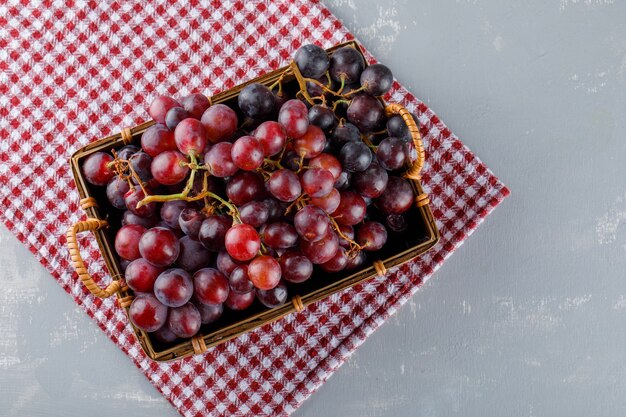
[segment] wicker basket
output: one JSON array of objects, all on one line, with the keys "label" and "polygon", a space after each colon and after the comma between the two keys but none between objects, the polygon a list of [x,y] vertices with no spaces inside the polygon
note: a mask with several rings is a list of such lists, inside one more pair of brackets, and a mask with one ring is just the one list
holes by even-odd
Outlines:
[{"label": "wicker basket", "polygon": [[[168,361],[204,352],[208,348],[221,343],[294,312],[302,310],[308,305],[376,276],[385,275],[388,268],[394,267],[412,259],[433,247],[439,241],[439,234],[429,204],[428,196],[424,193],[419,181],[419,173],[424,161],[424,153],[418,129],[409,112],[398,104],[385,104],[387,114],[400,114],[409,126],[418,155],[417,159],[404,175],[411,183],[416,196],[415,204],[409,211],[409,228],[405,239],[394,239],[372,258],[368,256],[368,264],[359,271],[328,274],[316,270],[313,277],[305,283],[290,285],[291,302],[272,309],[258,307],[238,312],[230,312],[217,322],[202,326],[200,333],[192,338],[173,345],[163,345],[144,331],[134,328],[138,340],[147,355],[155,361]],[[134,297],[132,291],[124,284],[123,275],[112,243],[120,223],[119,215],[113,212],[107,212],[108,203],[104,192],[89,185],[84,178],[80,168],[85,158],[96,152],[118,149],[130,143],[139,144],[142,133],[155,122],[150,121],[131,128],[125,128],[119,133],[101,139],[82,148],[72,155],[70,162],[77,187],[81,198],[80,203],[89,218],[71,226],[67,233],[67,241],[73,265],[80,279],[93,295],[104,298],[116,295],[119,306],[127,311]],[[105,288],[100,287],[88,273],[78,247],[76,234],[85,231],[93,232],[112,280]],[[300,80],[295,65],[277,70],[212,97],[210,102],[233,104],[242,88],[254,82],[270,85],[283,76],[283,86],[297,87]],[[361,52],[360,46],[353,41],[331,47],[329,52],[344,46],[352,46]],[[289,68],[293,70],[286,76],[282,75]]]}]

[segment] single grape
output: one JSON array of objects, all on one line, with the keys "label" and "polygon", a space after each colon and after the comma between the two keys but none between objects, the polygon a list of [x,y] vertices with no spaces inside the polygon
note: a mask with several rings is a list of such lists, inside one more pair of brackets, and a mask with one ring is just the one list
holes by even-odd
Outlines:
[{"label": "single grape", "polygon": [[189,167],[186,165],[187,161],[186,157],[181,153],[177,151],[165,151],[156,156],[152,161],[151,166],[151,171],[152,175],[160,184],[167,185],[173,185],[182,182],[186,177],[189,172]]},{"label": "single grape", "polygon": [[340,246],[337,251],[335,255],[328,261],[320,265],[320,266],[324,271],[332,273],[339,272],[345,269],[347,265],[349,260],[346,249]]},{"label": "single grape", "polygon": [[223,304],[211,304],[209,305],[198,302],[193,302],[194,306],[198,309],[201,317],[201,324],[209,324],[214,322],[218,320],[221,316],[223,312]]},{"label": "single grape", "polygon": [[217,177],[229,177],[233,175],[238,171],[238,167],[234,163],[231,156],[232,144],[227,142],[221,142],[214,145],[207,153],[204,158],[205,163],[209,168],[210,174]]},{"label": "single grape", "polygon": [[388,229],[392,231],[397,233],[405,231],[408,227],[408,222],[404,215],[400,214],[390,214],[385,218]]},{"label": "single grape", "polygon": [[159,267],[164,267],[173,264],[178,257],[180,248],[178,240],[173,231],[162,227],[154,227],[143,234],[139,242],[139,250],[142,257],[152,264]]},{"label": "single grape", "polygon": [[253,290],[254,286],[248,275],[248,265],[239,265],[233,269],[228,279],[229,285],[231,290],[240,293],[247,293]]},{"label": "single grape", "polygon": [[159,95],[154,99],[150,105],[148,112],[150,116],[158,123],[165,124],[166,115],[169,110],[174,107],[181,107],[181,104],[177,101],[169,96]]},{"label": "single grape", "polygon": [[141,187],[138,185],[132,188],[125,194],[124,198],[127,209],[137,216],[148,218],[154,215],[158,207],[156,203],[150,203],[142,206],[138,208],[136,205],[146,197]]},{"label": "single grape", "polygon": [[288,295],[287,286],[282,280],[278,284],[271,289],[263,290],[265,289],[257,289],[256,291],[257,299],[265,306],[269,308],[274,308],[284,304],[286,302]]},{"label": "single grape", "polygon": [[328,233],[330,229],[330,222],[326,213],[319,207],[311,205],[307,205],[297,212],[294,218],[294,225],[297,232],[304,240],[311,242],[317,241],[325,237]]},{"label": "single grape", "polygon": [[276,249],[285,249],[297,245],[298,235],[293,225],[285,222],[277,222],[275,223],[270,223],[262,227],[261,236],[264,243],[271,248]]},{"label": "single grape", "polygon": [[201,119],[204,113],[210,106],[210,102],[208,98],[202,94],[196,93],[187,96],[180,100],[182,107],[189,113],[190,117],[197,119]]},{"label": "single grape", "polygon": [[334,182],[334,187],[340,191],[344,191],[351,187],[351,183],[352,175],[351,173],[346,171],[342,171],[338,179]]},{"label": "single grape", "polygon": [[382,167],[390,171],[398,170],[404,166],[408,159],[408,149],[405,143],[400,139],[393,137],[388,137],[380,142],[377,148],[376,155]]},{"label": "single grape", "polygon": [[182,210],[179,215],[179,225],[181,231],[192,239],[198,240],[198,236],[201,225],[206,217],[197,209],[188,207]]},{"label": "single grape", "polygon": [[279,153],[285,145],[287,138],[284,128],[277,122],[273,121],[266,121],[259,125],[254,132],[254,136],[261,145],[263,149],[264,156],[269,157]]},{"label": "single grape", "polygon": [[331,172],[335,180],[337,180],[341,174],[342,170],[342,166],[338,159],[334,156],[328,153],[322,153],[317,156],[309,161],[309,167],[314,168],[320,168],[325,169]]},{"label": "single grape", "polygon": [[361,142],[348,142],[341,148],[340,157],[341,162],[344,169],[350,172],[361,172],[367,169],[371,163],[373,155],[368,146]]},{"label": "single grape", "polygon": [[[165,125],[157,123],[155,125],[148,127],[141,137],[141,149],[150,156],[154,157],[163,152],[170,150],[176,150],[176,144],[174,140],[174,133]],[[129,159],[127,158],[122,158],[120,154],[120,159]]]},{"label": "single grape", "polygon": [[239,208],[240,220],[241,218],[242,222],[250,225],[256,228],[259,227],[267,222],[269,217],[269,211],[267,206],[265,202],[259,201],[252,201],[245,204]]},{"label": "single grape", "polygon": [[163,269],[152,265],[143,258],[138,258],[129,263],[125,271],[125,277],[127,285],[135,292],[148,293],[152,293],[156,279],[163,271]]},{"label": "single grape", "polygon": [[326,51],[317,45],[312,44],[308,44],[299,48],[294,55],[294,60],[302,76],[309,78],[318,78],[323,76],[329,68],[330,60]]},{"label": "single grape", "polygon": [[215,104],[207,109],[202,115],[201,122],[204,126],[206,131],[208,140],[212,143],[218,143],[230,139],[237,129],[238,119],[234,110],[224,104]]},{"label": "single grape", "polygon": [[241,294],[234,291],[230,291],[228,298],[224,304],[231,310],[243,310],[251,306],[255,299],[255,292],[253,291],[246,293]]},{"label": "single grape", "polygon": [[376,251],[381,249],[387,241],[387,230],[381,223],[373,221],[368,221],[359,226],[356,232],[356,241],[365,251]]},{"label": "single grape", "polygon": [[[153,177],[151,170],[151,166],[153,159],[147,153],[143,152],[137,152],[131,156],[129,160],[132,167],[142,182],[146,182],[150,181]],[[133,180],[136,183],[135,177]]]},{"label": "single grape", "polygon": [[[123,147],[117,152],[117,155],[118,159],[123,160],[129,160],[130,157],[135,153],[140,151],[141,149],[138,147],[134,145],[127,145]],[[166,130],[169,134],[170,133],[165,126],[157,124],[152,126],[153,127],[157,126],[161,127]],[[150,129],[149,127],[148,130]]]},{"label": "single grape", "polygon": [[295,151],[291,150],[287,150],[284,154],[281,160],[282,166],[292,171],[298,171],[300,168],[300,163],[301,159],[299,155]]},{"label": "single grape", "polygon": [[268,211],[268,221],[275,221],[281,218],[285,210],[283,206],[279,201],[271,197],[264,200],[263,201],[265,204]]},{"label": "single grape", "polygon": [[326,139],[322,130],[318,127],[313,125],[309,125],[307,131],[300,137],[296,138],[293,142],[294,151],[301,157],[308,159],[318,156],[324,149],[326,145]]},{"label": "single grape", "polygon": [[173,269],[169,269],[161,273],[157,278],[154,284],[154,293],[159,301],[169,307],[179,307],[187,303],[191,298],[194,291],[193,282],[189,273],[178,267]]},{"label": "single grape", "polygon": [[406,140],[410,137],[410,133],[406,124],[403,119],[400,115],[394,115],[388,119],[386,126],[387,132],[390,137],[396,137],[401,139]]},{"label": "single grape", "polygon": [[333,189],[335,179],[329,170],[318,168],[310,168],[303,173],[300,180],[302,185],[303,191],[311,197],[322,197],[329,194]]},{"label": "single grape", "polygon": [[248,266],[248,277],[257,289],[269,290],[277,286],[280,281],[281,275],[281,269],[278,261],[271,256],[267,255],[261,255],[252,260]]},{"label": "single grape", "polygon": [[230,228],[225,235],[225,243],[226,249],[232,258],[239,261],[246,261],[252,259],[258,254],[261,244],[259,236],[256,230],[252,226],[245,224],[239,224]]},{"label": "single grape", "polygon": [[349,271],[358,269],[364,265],[366,260],[366,256],[365,252],[361,251],[359,253],[354,256],[349,258],[345,269]]},{"label": "single grape", "polygon": [[179,124],[181,122],[186,119],[192,117],[184,108],[180,107],[173,107],[166,113],[165,122],[166,126],[170,131],[174,131]]},{"label": "single grape", "polygon": [[319,85],[320,84],[332,90],[335,90],[335,86],[333,84],[332,80],[328,81],[330,80],[325,76],[315,78],[319,84],[310,81],[306,81],[306,89],[308,93],[311,97],[319,97],[324,96],[328,99],[332,99],[334,97],[329,93],[324,91]]},{"label": "single grape", "polygon": [[126,210],[122,217],[122,225],[128,225],[133,224],[142,226],[147,229],[155,226],[159,219],[154,215],[147,217],[142,217],[135,214],[131,210]]},{"label": "single grape", "polygon": [[106,191],[106,195],[108,200],[112,206],[118,209],[122,210],[126,209],[125,199],[124,198],[125,194],[129,191],[130,187],[127,181],[119,177],[113,177],[107,185]]},{"label": "single grape", "polygon": [[361,74],[365,67],[365,62],[362,55],[354,48],[346,46],[338,49],[334,51],[330,58],[329,73],[332,79],[338,82],[344,81],[347,84],[352,84],[358,82]]},{"label": "single grape", "polygon": [[171,228],[176,230],[180,230],[179,217],[181,212],[187,207],[187,203],[180,200],[166,201],[161,207],[160,212],[160,216],[162,220],[166,224]]},{"label": "single grape", "polygon": [[272,92],[264,85],[257,83],[252,83],[243,88],[239,94],[238,99],[238,106],[245,115],[253,119],[262,119],[271,114],[275,106],[275,98]]},{"label": "single grape", "polygon": [[255,170],[263,164],[264,158],[263,146],[253,136],[244,136],[237,139],[233,144],[231,148],[231,159],[236,166],[242,170],[251,171]]},{"label": "single grape", "polygon": [[112,164],[114,160],[113,156],[107,153],[101,152],[96,152],[96,153],[89,155],[82,164],[82,170],[86,180],[92,185],[101,186],[105,186],[114,177],[115,173]]},{"label": "single grape", "polygon": [[377,198],[383,193],[387,186],[388,180],[388,176],[387,171],[378,164],[379,163],[374,162],[364,171],[358,175],[356,175],[353,181],[353,186],[355,190],[365,197],[372,198]]},{"label": "single grape", "polygon": [[301,195],[302,189],[300,181],[295,173],[288,169],[281,169],[272,173],[267,183],[267,190],[277,199],[284,202],[291,202],[297,199]]},{"label": "single grape", "polygon": [[212,258],[211,252],[206,249],[199,241],[193,239],[188,236],[183,236],[179,241],[180,248],[178,257],[175,262],[177,266],[191,273],[208,266]]},{"label": "single grape", "polygon": [[347,119],[357,127],[361,132],[365,133],[379,130],[383,125],[385,118],[384,108],[380,101],[376,98],[368,94],[360,93],[355,96],[351,101],[347,111]]},{"label": "single grape", "polygon": [[336,210],[340,203],[341,199],[340,192],[334,187],[329,194],[321,197],[312,197],[310,200],[310,204],[319,207],[325,211],[326,213],[331,214]]},{"label": "single grape", "polygon": [[[341,224],[339,224],[339,229],[344,236],[353,241],[354,241],[355,234],[354,229],[352,226]],[[340,246],[345,248],[349,248],[351,243],[340,235],[338,235],[339,243]]]},{"label": "single grape", "polygon": [[288,137],[297,138],[305,134],[309,125],[308,111],[306,105],[301,101],[297,99],[287,100],[280,110],[278,117],[278,122],[284,129]]},{"label": "single grape", "polygon": [[179,337],[184,338],[190,338],[197,334],[200,329],[202,323],[202,319],[199,310],[191,303],[186,303],[185,305],[175,308],[170,309],[167,321],[169,327],[172,332]]},{"label": "single grape", "polygon": [[240,265],[237,261],[233,260],[230,256],[226,251],[222,251],[218,253],[216,261],[216,265],[219,271],[223,273],[224,275],[229,276],[236,267]]},{"label": "single grape", "polygon": [[206,218],[202,223],[197,237],[206,249],[216,252],[225,250],[225,235],[232,225],[232,221],[228,216],[220,215],[214,215]]},{"label": "single grape", "polygon": [[351,226],[359,223],[364,219],[366,212],[366,203],[360,195],[351,191],[343,191],[341,194],[341,200],[338,208],[332,213],[332,217],[340,224],[349,225]]},{"label": "single grape", "polygon": [[390,176],[387,187],[381,196],[376,200],[376,205],[384,214],[400,214],[410,209],[413,203],[414,194],[411,186],[409,182],[402,178],[394,176]]},{"label": "single grape", "polygon": [[300,242],[300,249],[305,256],[314,264],[322,264],[327,262],[334,257],[339,247],[337,235],[331,230],[321,239],[314,242],[310,242],[303,239]]},{"label": "single grape", "polygon": [[359,129],[354,125],[350,123],[345,123],[336,127],[333,131],[331,139],[331,142],[335,150],[340,150],[347,142],[361,142],[361,135]]},{"label": "single grape", "polygon": [[231,202],[238,206],[245,204],[251,201],[263,198],[266,194],[265,186],[262,178],[254,172],[244,171],[239,171],[229,180],[226,186],[226,194]]},{"label": "single grape", "polygon": [[321,105],[314,105],[309,109],[308,116],[310,123],[319,127],[326,132],[330,132],[337,124],[337,118],[331,108]]},{"label": "single grape", "polygon": [[194,294],[197,300],[204,304],[220,304],[227,300],[229,290],[229,283],[227,278],[219,271],[213,268],[205,268],[197,271],[193,276]]},{"label": "single grape", "polygon": [[203,125],[199,120],[192,118],[186,118],[177,125],[174,134],[174,138],[179,151],[186,155],[200,155],[207,143],[207,134]]},{"label": "single grape", "polygon": [[290,249],[281,255],[279,261],[282,273],[282,277],[287,281],[294,283],[300,283],[309,279],[313,272],[313,265],[311,261],[297,249]]},{"label": "single grape", "polygon": [[170,330],[168,325],[163,325],[156,331],[151,333],[155,338],[159,342],[168,344],[172,343],[179,338]]},{"label": "single grape", "polygon": [[152,332],[156,331],[164,325],[168,316],[168,308],[157,300],[152,294],[141,294],[134,299],[131,304],[129,310],[129,316],[132,323],[141,330],[148,332]]},{"label": "single grape", "polygon": [[129,260],[134,260],[141,257],[139,250],[139,243],[141,238],[146,231],[146,229],[142,226],[133,224],[131,225],[126,225],[121,227],[116,234],[114,246],[117,253],[121,258]]},{"label": "single grape", "polygon": [[391,71],[387,66],[380,64],[373,64],[364,69],[360,77],[360,83],[369,94],[376,96],[381,96],[387,93],[391,89],[393,82],[393,75]]}]

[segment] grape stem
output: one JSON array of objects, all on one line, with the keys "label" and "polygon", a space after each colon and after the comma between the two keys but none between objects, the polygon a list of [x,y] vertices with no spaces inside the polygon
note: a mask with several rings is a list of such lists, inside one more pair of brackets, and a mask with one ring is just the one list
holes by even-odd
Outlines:
[{"label": "grape stem", "polygon": [[300,88],[300,92],[307,102],[312,105],[315,105],[315,103],[308,93],[306,86],[306,82],[300,73],[294,60],[290,64],[290,68],[291,68],[295,76]]},{"label": "grape stem", "polygon": [[328,217],[331,223],[331,227],[336,231],[338,235],[349,243],[350,247],[348,254],[357,253],[363,249],[357,242],[345,235],[341,230],[335,219],[332,216],[328,215]]},{"label": "grape stem", "polygon": [[336,92],[326,86],[317,80],[312,78],[304,78],[302,79],[306,82],[310,82],[318,86],[324,91],[328,93],[332,94],[336,96],[343,96],[338,92]]},{"label": "grape stem", "polygon": [[338,100],[333,103],[332,111],[336,113],[337,106],[340,104],[345,104],[349,105],[351,101],[342,99],[340,100]]},{"label": "grape stem", "polygon": [[301,194],[298,198],[291,203],[285,210],[285,215],[289,214],[289,213],[293,208],[295,206],[299,209],[300,209],[307,205],[310,199],[309,198],[306,194]]},{"label": "grape stem", "polygon": [[349,96],[365,90],[366,86],[362,86],[357,89],[351,91],[343,95],[343,97],[347,97]]}]

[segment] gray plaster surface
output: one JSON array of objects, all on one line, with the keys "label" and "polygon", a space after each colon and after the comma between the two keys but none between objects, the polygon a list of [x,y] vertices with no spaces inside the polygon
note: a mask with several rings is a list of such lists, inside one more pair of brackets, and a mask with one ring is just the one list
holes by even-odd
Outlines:
[{"label": "gray plaster surface", "polygon": [[[335,375],[294,414],[299,417],[318,416],[366,417],[383,416],[626,416],[626,104],[626,2],[618,0],[547,0],[507,1],[465,0],[384,1],[333,0],[325,2],[379,59],[390,66],[399,80],[434,109],[446,124],[500,176],[513,193],[407,305],[367,341]],[[178,415],[122,353],[100,331],[5,228],[0,228],[0,416],[173,416]]]}]

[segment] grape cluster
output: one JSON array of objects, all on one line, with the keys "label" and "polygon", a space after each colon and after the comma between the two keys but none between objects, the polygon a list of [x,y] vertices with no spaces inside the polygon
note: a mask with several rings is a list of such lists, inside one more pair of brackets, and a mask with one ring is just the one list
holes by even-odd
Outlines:
[{"label": "grape cluster", "polygon": [[[368,252],[377,252],[386,245],[389,234],[406,230],[408,222],[404,214],[414,203],[413,187],[400,175],[410,161],[410,136],[406,125],[400,116],[386,117],[380,97],[391,89],[393,78],[390,69],[380,64],[367,66],[361,54],[351,46],[338,49],[331,54],[313,44],[298,49],[292,66],[274,85],[250,84],[242,89],[235,104],[211,104],[205,96],[195,93],[180,100],[158,95],[147,110],[156,123],[141,135],[141,147],[129,145],[111,153],[99,152],[90,155],[82,164],[83,175],[90,184],[106,188],[106,196],[112,208],[123,211],[121,225],[113,242],[128,285],[137,295],[128,310],[133,324],[164,342],[195,336],[203,325],[216,321],[227,310],[244,310],[256,301],[271,309],[286,302],[290,286],[309,280],[317,268],[327,274],[363,267]],[[295,76],[301,89],[290,97],[281,84],[288,75]]]}]

